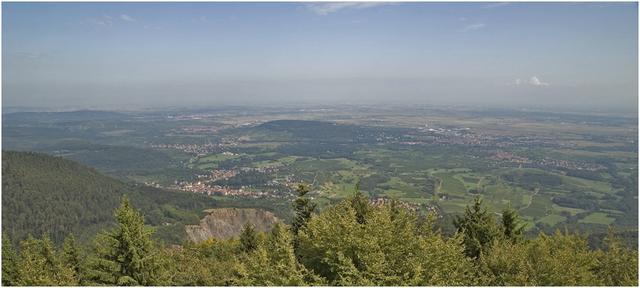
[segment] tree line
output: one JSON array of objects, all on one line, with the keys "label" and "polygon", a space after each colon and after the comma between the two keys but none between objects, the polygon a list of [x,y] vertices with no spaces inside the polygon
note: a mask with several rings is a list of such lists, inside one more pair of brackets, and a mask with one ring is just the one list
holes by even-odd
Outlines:
[{"label": "tree line", "polygon": [[47,236],[37,239],[30,236],[14,248],[6,235],[2,240],[2,285],[178,285],[185,286],[236,285],[249,286],[364,285],[379,286],[418,285],[422,286],[483,285],[611,285],[638,286],[637,250],[627,248],[610,232],[602,249],[589,249],[585,236],[558,231],[550,235],[542,233],[530,240],[523,237],[523,225],[514,209],[505,209],[499,218],[487,211],[480,198],[476,198],[454,222],[457,232],[451,237],[443,235],[435,224],[435,215],[421,217],[393,202],[375,206],[360,192],[319,212],[306,194],[309,190],[302,185],[297,188],[298,195],[293,204],[294,215],[291,225],[278,224],[269,232],[257,232],[249,222],[245,225],[240,236],[227,240],[212,239],[199,243],[164,246],[152,240],[153,229],[145,224],[143,215],[124,197],[114,214],[118,227],[98,233],[90,246],[80,246],[70,234],[60,248],[56,248]]}]

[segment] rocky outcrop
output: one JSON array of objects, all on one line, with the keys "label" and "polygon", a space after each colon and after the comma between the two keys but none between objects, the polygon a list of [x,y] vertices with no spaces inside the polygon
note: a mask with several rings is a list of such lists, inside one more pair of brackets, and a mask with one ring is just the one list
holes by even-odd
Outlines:
[{"label": "rocky outcrop", "polygon": [[197,243],[211,238],[222,239],[228,239],[240,235],[244,225],[248,222],[252,223],[257,231],[270,231],[276,222],[281,222],[273,213],[259,209],[247,208],[217,208],[213,209],[205,210],[206,216],[201,220],[199,225],[189,225],[185,226],[186,232],[190,240]]}]

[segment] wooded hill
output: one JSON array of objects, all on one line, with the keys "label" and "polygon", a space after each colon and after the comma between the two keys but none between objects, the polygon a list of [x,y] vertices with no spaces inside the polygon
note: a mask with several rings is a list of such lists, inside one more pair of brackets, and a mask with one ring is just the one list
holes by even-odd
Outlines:
[{"label": "wooded hill", "polygon": [[80,240],[85,240],[110,224],[114,224],[113,211],[118,205],[123,195],[128,195],[134,205],[142,211],[148,224],[160,227],[160,238],[170,242],[181,242],[184,238],[184,223],[197,224],[203,209],[216,207],[216,200],[198,194],[174,192],[138,185],[125,183],[101,174],[94,169],[63,158],[38,153],[2,151],[2,232],[16,240],[24,239],[29,234],[38,237],[45,234],[50,236],[54,243],[60,244],[69,233],[74,233]]}]

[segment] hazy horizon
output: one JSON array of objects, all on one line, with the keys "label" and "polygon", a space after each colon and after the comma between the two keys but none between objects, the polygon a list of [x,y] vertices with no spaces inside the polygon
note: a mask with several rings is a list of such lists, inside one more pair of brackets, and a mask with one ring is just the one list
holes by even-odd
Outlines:
[{"label": "hazy horizon", "polygon": [[637,3],[333,3],[3,3],[2,82],[3,106],[122,109],[134,107],[207,107],[219,105],[337,104],[460,105],[490,107],[543,107],[573,110],[638,112]]}]

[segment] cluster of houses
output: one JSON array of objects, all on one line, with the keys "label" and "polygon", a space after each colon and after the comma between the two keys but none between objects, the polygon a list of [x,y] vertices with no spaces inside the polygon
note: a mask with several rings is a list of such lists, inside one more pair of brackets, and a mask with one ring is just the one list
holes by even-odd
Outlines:
[{"label": "cluster of houses", "polygon": [[567,169],[574,170],[579,170],[596,171],[604,169],[606,168],[604,166],[596,163],[591,163],[545,158],[538,160],[534,160],[508,152],[499,150],[493,155],[488,158],[491,160],[518,164],[522,167],[550,167]]}]

